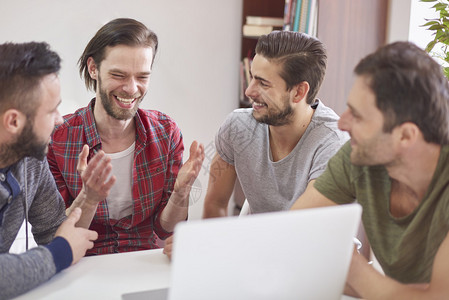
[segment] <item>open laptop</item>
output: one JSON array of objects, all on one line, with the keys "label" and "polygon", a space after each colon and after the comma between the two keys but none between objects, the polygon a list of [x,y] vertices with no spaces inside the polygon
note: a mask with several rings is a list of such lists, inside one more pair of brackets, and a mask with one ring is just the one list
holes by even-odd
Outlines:
[{"label": "open laptop", "polygon": [[176,225],[172,259],[171,284],[169,289],[130,293],[122,295],[123,300],[158,299],[178,300],[183,299],[306,299],[340,299],[342,294],[354,246],[352,238],[356,235],[361,214],[361,207],[357,204],[351,204],[297,211],[269,213],[245,216],[241,218],[235,217],[190,221]]}]

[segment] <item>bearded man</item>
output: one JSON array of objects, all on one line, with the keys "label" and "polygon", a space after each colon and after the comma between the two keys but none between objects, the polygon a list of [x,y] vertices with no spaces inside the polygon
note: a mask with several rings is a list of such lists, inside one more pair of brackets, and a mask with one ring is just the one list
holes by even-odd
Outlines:
[{"label": "bearded man", "polygon": [[48,161],[59,190],[65,201],[67,207],[74,207],[73,203],[82,186],[82,179],[75,167],[79,152],[82,167],[87,166],[91,156],[101,149],[111,158],[113,176],[116,181],[107,197],[93,201],[85,201],[79,205],[96,211],[86,223],[91,223],[90,228],[98,232],[99,237],[88,254],[104,254],[158,248],[157,237],[164,239],[172,234],[175,224],[187,218],[190,188],[201,168],[204,157],[204,146],[194,141],[190,148],[190,159],[182,166],[182,157],[184,149],[181,132],[173,120],[161,112],[139,108],[148,88],[154,58],[158,48],[158,36],[143,24],[133,19],[120,18],[111,21],[102,27],[89,42],[79,60],[80,75],[84,78],[87,88],[95,91],[96,96],[88,105],[65,117],[63,124],[57,127],[53,135],[48,154]]},{"label": "bearded man", "polygon": [[[63,121],[58,109],[61,102],[59,74],[61,60],[58,54],[50,49],[47,43],[27,42],[29,43],[8,43],[0,44],[0,232],[0,299],[10,299],[38,286],[48,280],[53,276],[81,259],[97,237],[97,233],[74,225],[81,220],[86,220],[92,212],[74,207],[70,209],[71,213],[66,216],[64,203],[57,189],[45,157],[54,127]],[[83,166],[82,176],[84,180],[76,202],[92,201],[108,194],[114,178],[110,176],[110,159],[101,151],[93,156],[88,166]],[[38,246],[30,249],[26,243],[26,251],[18,254],[9,252],[23,223],[31,225],[34,239]],[[104,181],[102,185],[91,185],[92,179]]]},{"label": "bearded man", "polygon": [[338,115],[316,98],[325,73],[327,58],[323,43],[315,38],[302,33],[283,31],[275,31],[260,37],[256,46],[256,54],[251,65],[251,80],[245,93],[252,103],[252,108],[236,110],[229,115],[217,133],[215,143],[217,152],[212,161],[208,189],[205,199],[204,218],[226,216],[228,204],[236,179],[240,181],[244,193],[251,213],[258,213],[288,210],[307,187],[312,185],[315,179],[325,170],[327,162],[345,142],[349,137],[338,129]]}]

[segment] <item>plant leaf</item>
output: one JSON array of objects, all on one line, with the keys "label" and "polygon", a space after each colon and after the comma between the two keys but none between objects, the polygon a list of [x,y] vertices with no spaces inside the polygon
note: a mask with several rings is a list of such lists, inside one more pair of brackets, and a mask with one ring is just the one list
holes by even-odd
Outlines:
[{"label": "plant leaf", "polygon": [[440,24],[435,24],[437,25],[433,25],[428,28],[428,30],[433,30],[444,29],[444,26]]},{"label": "plant leaf", "polygon": [[437,41],[434,40],[434,41],[429,42],[425,49],[425,51],[429,53],[434,47],[436,45]]},{"label": "plant leaf", "polygon": [[449,67],[445,67],[444,69],[443,67],[443,71],[447,79],[448,77],[449,79]]},{"label": "plant leaf", "polygon": [[425,26],[428,26],[436,24],[441,24],[437,21],[431,21],[426,23],[422,25],[419,25],[423,27]]},{"label": "plant leaf", "polygon": [[[439,14],[439,18],[435,19],[425,19],[426,23],[420,26],[423,27],[427,27],[426,30],[432,31],[432,35],[435,39],[428,43],[425,49],[430,55],[441,60],[442,65],[447,67],[442,67],[444,73],[447,79],[449,76],[449,51],[448,53],[449,45],[449,4],[448,0],[441,1],[433,0],[420,0],[420,2],[436,2],[432,7]],[[437,46],[435,50],[433,49]]]},{"label": "plant leaf", "polygon": [[447,4],[439,2],[437,3],[432,7],[435,8],[437,10],[445,9],[447,5]]}]

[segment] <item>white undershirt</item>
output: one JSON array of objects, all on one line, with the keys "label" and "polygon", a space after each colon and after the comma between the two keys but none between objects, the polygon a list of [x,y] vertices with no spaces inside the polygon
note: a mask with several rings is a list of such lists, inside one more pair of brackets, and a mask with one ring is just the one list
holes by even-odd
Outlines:
[{"label": "white undershirt", "polygon": [[117,153],[105,153],[111,158],[112,170],[112,174],[116,177],[116,181],[110,191],[109,195],[106,199],[109,213],[109,218],[118,220],[132,214],[133,210],[132,187],[132,175],[133,161],[135,146],[135,142],[127,149]]}]

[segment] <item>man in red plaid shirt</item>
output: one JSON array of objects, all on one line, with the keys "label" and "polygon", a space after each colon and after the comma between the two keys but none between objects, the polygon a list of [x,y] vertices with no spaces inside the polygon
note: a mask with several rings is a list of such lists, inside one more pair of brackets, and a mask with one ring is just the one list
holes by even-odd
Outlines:
[{"label": "man in red plaid shirt", "polygon": [[[87,227],[98,232],[99,237],[88,254],[102,254],[158,248],[156,235],[163,240],[172,234],[175,224],[187,218],[190,191],[192,184],[198,175],[204,158],[204,146],[194,141],[190,148],[190,159],[182,166],[182,156],[184,148],[181,133],[175,122],[169,116],[157,111],[140,109],[139,105],[145,96],[148,86],[153,62],[158,46],[157,36],[143,24],[133,19],[115,19],[103,26],[89,42],[79,61],[80,74],[84,78],[87,88],[96,91],[96,97],[85,107],[64,117],[64,121],[54,132],[48,154],[49,164],[59,190],[70,210],[78,206],[93,213],[78,222],[77,225]],[[106,198],[74,200],[83,187],[83,178],[91,175],[84,171],[91,157],[101,149],[111,158],[114,184]],[[86,188],[104,185],[104,181],[92,178],[85,181]]]}]

